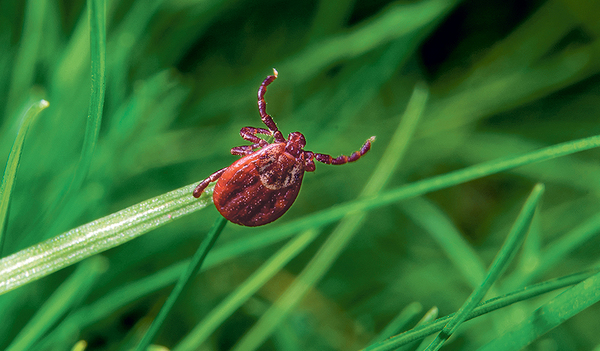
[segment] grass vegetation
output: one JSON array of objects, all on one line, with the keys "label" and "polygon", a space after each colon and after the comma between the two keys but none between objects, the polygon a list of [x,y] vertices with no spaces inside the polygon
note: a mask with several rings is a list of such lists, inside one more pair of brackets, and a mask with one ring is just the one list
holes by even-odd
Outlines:
[{"label": "grass vegetation", "polygon": [[[6,165],[0,188],[0,332],[1,350],[438,350],[599,350],[600,250],[600,74],[600,2],[580,0],[458,2],[454,0],[301,2],[222,0],[83,1],[29,0],[0,2],[0,156]],[[238,159],[228,153],[232,147],[245,144],[237,132],[244,126],[260,126],[255,91],[274,66],[280,73],[266,95],[268,110],[284,134],[300,130],[307,138],[307,150],[337,155],[354,151],[371,135],[378,136],[369,154],[355,163],[338,167],[318,164],[316,173],[306,173],[301,193],[292,208],[277,222],[253,229],[225,223],[211,204],[212,187],[198,200],[190,192],[201,179]]]}]

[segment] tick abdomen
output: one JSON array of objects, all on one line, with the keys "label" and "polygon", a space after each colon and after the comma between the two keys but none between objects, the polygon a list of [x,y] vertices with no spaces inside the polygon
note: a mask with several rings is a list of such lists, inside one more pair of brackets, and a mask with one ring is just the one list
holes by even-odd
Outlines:
[{"label": "tick abdomen", "polygon": [[276,219],[285,212],[291,206],[299,191],[304,171],[303,164],[285,152],[285,143],[274,143],[236,162],[225,171],[216,184],[214,193],[219,195],[213,198],[215,205],[221,214],[233,222],[249,226],[257,226],[266,224]]}]

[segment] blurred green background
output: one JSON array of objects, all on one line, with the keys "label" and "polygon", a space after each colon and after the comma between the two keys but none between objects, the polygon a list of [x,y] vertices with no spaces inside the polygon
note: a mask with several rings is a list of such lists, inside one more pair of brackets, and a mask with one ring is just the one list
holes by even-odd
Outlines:
[{"label": "blurred green background", "polygon": [[[600,2],[588,0],[512,1],[354,1],[132,0],[107,2],[106,93],[102,124],[88,174],[80,184],[71,183],[80,160],[90,97],[90,33],[86,1],[4,1],[0,5],[0,157],[6,162],[25,107],[43,97],[51,106],[41,113],[26,138],[7,223],[4,256],[144,200],[200,180],[237,159],[228,152],[232,147],[247,144],[238,135],[241,126],[262,127],[256,106],[256,89],[275,66],[280,74],[267,93],[268,110],[284,134],[299,130],[306,136],[308,150],[335,155],[356,151],[370,135],[378,136],[370,153],[356,163],[337,167],[318,164],[316,173],[306,173],[301,193],[291,210],[269,228],[357,198],[395,132],[416,83],[425,82],[431,95],[401,164],[384,189],[503,157],[512,156],[564,141],[600,134]],[[473,289],[414,215],[410,201],[370,211],[354,237],[323,278],[259,349],[264,350],[350,350],[363,348],[410,302],[439,307],[441,316],[456,311]],[[600,238],[593,235],[531,277],[523,274],[543,257],[544,249],[581,224],[589,222],[600,209],[599,150],[591,151],[521,168],[438,191],[419,199],[464,237],[486,267],[496,253],[533,185],[541,181],[547,186],[538,220],[539,237],[529,246],[541,253],[514,264],[526,278],[509,280],[498,291],[507,292],[523,285],[583,270],[598,261]],[[212,206],[105,253],[109,268],[68,313],[75,313],[141,278],[149,277],[191,255],[219,214]],[[89,350],[125,350],[132,346],[160,307],[172,286],[144,293],[135,300],[116,307],[100,319],[61,330],[64,316],[53,322],[32,349],[62,351],[85,339]],[[283,244],[274,244],[230,259],[203,273],[183,295],[153,343],[172,348],[215,306]],[[213,333],[201,350],[229,350],[300,272],[334,228],[333,224]],[[0,326],[0,349],[6,348],[53,291],[74,271],[71,267],[0,297],[3,322]],[[600,345],[597,304],[534,342],[531,350],[589,350]],[[468,324],[445,348],[449,350],[477,349],[541,304],[535,299]],[[256,236],[264,228],[247,228],[228,224],[218,244]]]}]

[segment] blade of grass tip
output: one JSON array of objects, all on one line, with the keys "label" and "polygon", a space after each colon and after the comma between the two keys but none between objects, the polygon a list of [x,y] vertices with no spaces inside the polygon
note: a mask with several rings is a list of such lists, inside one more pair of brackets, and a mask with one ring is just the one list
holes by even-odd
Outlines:
[{"label": "blade of grass tip", "polygon": [[101,256],[92,258],[81,263],[75,271],[66,281],[61,284],[23,328],[7,348],[6,351],[25,351],[30,349],[55,323],[59,319],[74,305],[81,301],[83,296],[87,296],[91,288],[101,273],[107,269],[107,260]]},{"label": "blade of grass tip", "polygon": [[[430,323],[435,320],[438,316],[439,312],[438,308],[434,306],[424,314],[422,318],[420,319],[416,325],[417,327],[423,325]],[[416,340],[413,342],[405,345],[397,349],[396,351],[404,351],[413,349],[417,342]],[[420,346],[421,347],[422,345],[422,341]]]},{"label": "blade of grass tip", "polygon": [[448,323],[436,337],[426,350],[438,351],[448,339],[466,319],[471,312],[481,301],[492,285],[499,277],[506,268],[514,256],[521,245],[527,233],[532,221],[535,212],[544,190],[544,185],[538,183],[534,187],[530,195],[526,201],[501,249],[493,261],[487,275],[479,287],[474,290],[456,314]]},{"label": "blade of grass tip", "polygon": [[422,311],[423,307],[419,302],[413,302],[408,305],[391,321],[385,327],[370,343],[374,343],[382,341],[396,334],[401,330],[405,329],[408,324],[412,320]]},{"label": "blade of grass tip", "polygon": [[[600,268],[595,269],[566,276],[539,283],[502,296],[490,299],[482,303],[470,313],[467,319],[468,320],[513,304],[522,301],[559,289],[579,283],[600,272]],[[395,350],[399,347],[433,334],[442,330],[449,320],[451,320],[456,314],[454,313],[441,318],[429,324],[418,327],[381,342],[373,344],[361,351],[388,351]]]},{"label": "blade of grass tip", "polygon": [[86,341],[84,340],[79,340],[79,341],[75,343],[75,344],[71,350],[72,351],[85,351],[87,347],[88,346]]},{"label": "blade of grass tip", "polygon": [[158,332],[164,321],[181,293],[189,284],[199,271],[206,257],[226,225],[227,221],[224,217],[219,216],[215,223],[205,238],[192,258],[187,268],[182,274],[163,306],[147,331],[134,350],[138,351],[142,351],[146,350]]},{"label": "blade of grass tip", "polygon": [[172,351],[196,350],[200,349],[203,342],[228,318],[264,285],[268,281],[308,245],[313,242],[320,232],[315,229],[310,229],[291,240],[273,255],[242,284],[232,293],[226,297],[223,301],[206,315],[197,325]]},{"label": "blade of grass tip", "polygon": [[66,184],[65,187],[50,209],[44,216],[44,222],[56,218],[56,213],[61,210],[63,204],[73,192],[78,190],[86,177],[91,165],[93,153],[97,142],[102,119],[106,86],[106,0],[87,0],[90,35],[91,82],[91,89],[86,126],[82,148],[79,160],[71,181]]},{"label": "blade of grass tip", "polygon": [[[348,212],[329,237],[292,284],[263,315],[258,321],[233,349],[235,351],[253,350],[260,346],[279,324],[282,319],[298,304],[305,295],[323,276],[335,261],[359,227],[365,216],[365,212],[359,211]],[[375,195],[381,190],[401,161],[424,109],[429,95],[426,86],[422,84],[418,84],[413,91],[405,112],[389,144],[360,196],[364,197]]]},{"label": "blade of grass tip", "polygon": [[501,336],[493,340],[479,349],[480,351],[492,350],[496,351],[503,350],[515,350],[522,349],[549,331],[556,327],[583,310],[600,301],[600,272],[590,277],[578,284],[568,289],[544,304],[532,313],[523,321]]},{"label": "blade of grass tip", "polygon": [[133,239],[183,216],[205,207],[211,203],[211,197],[214,186],[212,184],[198,200],[193,197],[192,192],[198,183],[193,183],[165,194],[142,202],[107,216],[73,229],[55,237],[6,257],[0,260],[0,295],[11,290],[96,254],[104,251]]},{"label": "blade of grass tip", "polygon": [[[173,220],[202,208],[209,204],[213,188],[212,184],[200,199],[196,200],[190,195],[197,182],[148,200],[76,228],[36,245],[32,246],[0,260],[0,294],[47,275],[90,256],[126,242],[161,226]],[[392,189],[381,195],[347,202],[264,231],[261,236],[273,242],[272,238],[283,239],[298,231],[322,226],[340,219],[350,212],[355,211],[372,209],[476,179],[520,166],[568,155],[600,146],[600,135],[554,145],[521,155],[486,162],[438,176],[426,179]]]},{"label": "blade of grass tip", "polygon": [[32,104],[24,113],[21,120],[17,135],[9,155],[0,187],[0,258],[2,255],[5,237],[5,230],[8,219],[8,212],[10,201],[10,197],[14,188],[16,177],[20,162],[24,141],[27,133],[30,127],[40,112],[50,105],[46,100],[41,100]]}]

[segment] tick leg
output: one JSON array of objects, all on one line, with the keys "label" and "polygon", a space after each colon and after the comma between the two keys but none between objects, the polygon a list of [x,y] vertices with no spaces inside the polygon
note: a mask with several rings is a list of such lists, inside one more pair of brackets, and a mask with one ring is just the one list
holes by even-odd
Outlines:
[{"label": "tick leg", "polygon": [[262,128],[249,127],[245,127],[240,130],[240,134],[243,139],[251,142],[262,147],[267,146],[268,142],[255,135],[257,134],[271,135],[273,134],[269,130]]},{"label": "tick leg", "polygon": [[199,198],[205,189],[210,183],[215,181],[225,172],[228,167],[226,167],[220,170],[219,170],[212,174],[207,178],[200,182],[193,192],[193,196],[196,198]]},{"label": "tick leg", "polygon": [[311,172],[315,171],[316,167],[314,161],[315,154],[313,152],[309,151],[304,151],[304,170],[307,172]]},{"label": "tick leg", "polygon": [[277,127],[271,116],[266,113],[266,103],[264,99],[264,96],[267,90],[267,86],[273,82],[277,78],[278,74],[277,70],[273,69],[273,75],[269,75],[261,84],[258,90],[258,106],[260,115],[263,122],[266,125],[277,142],[281,142],[285,141],[285,139]]},{"label": "tick leg", "polygon": [[259,144],[254,144],[252,145],[247,145],[235,147],[231,149],[231,154],[234,155],[244,156],[248,155],[252,153],[258,148],[259,148],[263,146]]},{"label": "tick leg", "polygon": [[323,163],[327,164],[338,165],[344,164],[349,162],[353,162],[357,160],[366,153],[370,150],[371,144],[376,138],[373,136],[367,140],[360,150],[353,153],[349,156],[343,155],[334,158],[330,155],[318,153],[314,154],[316,160]]}]

